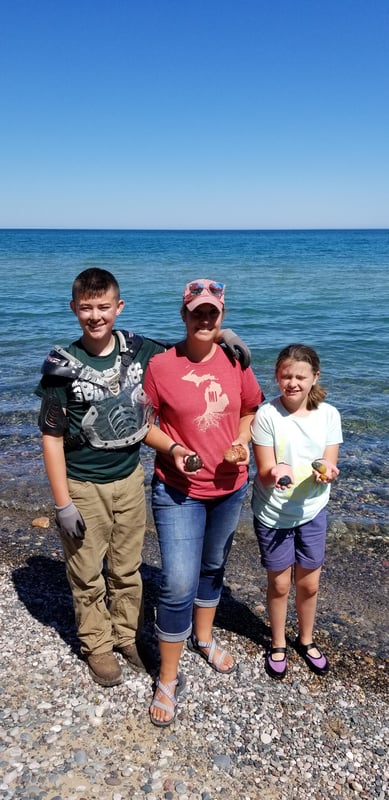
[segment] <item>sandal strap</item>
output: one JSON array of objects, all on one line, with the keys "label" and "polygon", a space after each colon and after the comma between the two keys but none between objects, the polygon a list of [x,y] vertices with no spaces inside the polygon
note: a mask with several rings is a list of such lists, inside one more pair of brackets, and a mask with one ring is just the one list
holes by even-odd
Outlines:
[{"label": "sandal strap", "polygon": [[213,636],[211,642],[204,642],[197,640],[197,647],[203,649],[209,649],[209,653],[207,657],[208,663],[212,664],[213,662],[213,657],[215,652],[216,646],[216,640]]},{"label": "sandal strap", "polygon": [[222,649],[221,648],[219,657],[215,661],[214,658],[215,651],[218,646],[217,638],[213,637],[211,642],[203,642],[195,639],[197,647],[203,649],[209,649],[209,653],[207,659],[209,664],[214,664],[219,669],[224,660],[226,655],[228,655],[226,650]]},{"label": "sandal strap", "polygon": [[196,646],[202,648],[200,649],[211,648],[214,642],[215,642],[215,638],[213,636],[213,640],[210,642],[205,642],[199,641],[193,634],[194,643],[195,641]]},{"label": "sandal strap", "polygon": [[[167,684],[163,684],[158,678],[156,684],[156,689],[161,691],[170,701],[174,707],[177,705],[177,700],[174,691],[178,683],[178,679],[177,678]],[[160,701],[155,701],[158,702]],[[171,709],[166,709],[169,710]]]},{"label": "sandal strap", "polygon": [[299,646],[302,651],[306,653],[311,649],[315,648],[319,650],[320,653],[320,651],[316,644],[313,642],[310,643],[306,645],[302,644],[299,640]]},{"label": "sandal strap", "polygon": [[274,647],[276,648],[271,648],[270,653],[272,655],[275,653],[281,653],[286,654],[287,650],[287,648],[285,647]]},{"label": "sandal strap", "polygon": [[[155,683],[156,687],[154,697],[150,706],[150,709],[154,707],[163,710],[170,714],[175,712],[175,709],[178,703],[176,696],[174,693],[175,688],[179,683],[178,679],[173,680],[167,684],[163,684],[158,678]],[[168,705],[160,700],[156,699],[156,694],[158,690],[162,692],[168,699],[172,705]]]},{"label": "sandal strap", "polygon": [[[165,711],[170,714],[172,713],[172,707],[167,705],[167,704],[153,698],[150,708],[157,708]],[[174,711],[175,706],[174,704],[173,711]]]},{"label": "sandal strap", "polygon": [[[303,655],[308,657],[311,661],[318,661],[325,656],[323,655],[322,651],[314,641],[306,645],[302,644],[298,639],[298,647],[300,651]],[[308,655],[308,650],[315,649],[319,652],[319,656],[314,656]]]}]

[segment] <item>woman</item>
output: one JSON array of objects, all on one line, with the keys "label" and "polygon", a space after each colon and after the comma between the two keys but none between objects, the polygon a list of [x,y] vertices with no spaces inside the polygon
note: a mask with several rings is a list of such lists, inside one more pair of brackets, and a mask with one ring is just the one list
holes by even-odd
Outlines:
[{"label": "woman", "polygon": [[[200,279],[187,284],[184,291],[181,315],[186,327],[186,338],[165,353],[150,360],[143,386],[152,403],[160,428],[152,427],[144,442],[158,450],[152,489],[152,507],[161,550],[162,577],[156,624],[161,660],[160,673],[150,711],[151,723],[164,728],[175,718],[178,695],[184,683],[178,674],[178,666],[184,641],[191,636],[188,646],[205,659],[216,672],[229,673],[235,668],[233,658],[219,646],[212,634],[213,623],[222,588],[225,567],[247,488],[249,456],[250,426],[257,408],[264,397],[251,369],[243,370],[239,363],[231,362],[226,352],[217,342],[224,313],[224,285],[208,279]],[[244,447],[235,464],[225,460],[224,453],[234,443]],[[201,457],[201,465],[191,472],[188,456],[195,453]]]}]

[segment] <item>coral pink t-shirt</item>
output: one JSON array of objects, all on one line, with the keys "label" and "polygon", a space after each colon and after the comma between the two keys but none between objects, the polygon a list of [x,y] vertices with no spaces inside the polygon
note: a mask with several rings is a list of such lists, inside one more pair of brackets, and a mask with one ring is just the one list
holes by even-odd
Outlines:
[{"label": "coral pink t-shirt", "polygon": [[174,460],[160,453],[156,454],[155,473],[165,483],[192,497],[201,499],[221,496],[240,488],[247,480],[247,467],[233,465],[223,460],[224,452],[238,436],[240,418],[244,413],[255,409],[263,401],[264,396],[251,368],[243,370],[238,362],[231,363],[223,348],[218,346],[215,353],[209,360],[200,363],[192,362],[175,347],[160,355],[156,355],[149,361],[144,383],[144,388],[152,403],[159,421],[160,428],[178,442],[200,455],[204,465],[197,473],[184,475],[175,468]]}]

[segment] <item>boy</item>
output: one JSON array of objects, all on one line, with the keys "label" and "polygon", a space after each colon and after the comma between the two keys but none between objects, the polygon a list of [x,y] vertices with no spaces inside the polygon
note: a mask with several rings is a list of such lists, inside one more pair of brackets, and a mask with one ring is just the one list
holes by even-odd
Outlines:
[{"label": "boy", "polygon": [[[65,350],[56,346],[44,362],[37,394],[42,397],[39,425],[42,432],[44,461],[55,504],[56,520],[60,533],[68,579],[72,593],[78,634],[92,680],[109,688],[122,682],[122,669],[112,650],[117,649],[134,670],[144,669],[137,645],[143,621],[142,585],[140,569],[146,518],[143,469],[140,463],[140,444],[148,429],[149,406],[142,388],[143,376],[150,357],[167,349],[165,345],[126,331],[114,330],[114,324],[124,307],[117,280],[109,271],[92,267],[80,273],[73,284],[70,306],[81,327],[82,336]],[[228,329],[221,333],[228,351],[248,365],[249,353],[240,339]],[[106,559],[106,578],[101,570]]]}]

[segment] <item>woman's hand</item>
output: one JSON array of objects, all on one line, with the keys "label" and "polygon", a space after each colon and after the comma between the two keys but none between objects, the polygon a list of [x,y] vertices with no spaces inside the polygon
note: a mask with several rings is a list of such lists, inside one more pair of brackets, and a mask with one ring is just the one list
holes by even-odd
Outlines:
[{"label": "woman's hand", "polygon": [[238,438],[232,443],[232,447],[237,446],[241,447],[239,448],[244,448],[245,454],[245,458],[235,462],[238,466],[245,466],[249,465],[250,459],[250,450],[247,442],[243,441],[242,441]]},{"label": "woman's hand", "polygon": [[197,469],[188,469],[187,460],[191,456],[193,457],[198,455],[192,450],[187,449],[184,445],[178,444],[174,447],[171,456],[172,460],[174,460],[175,466],[178,471],[186,475],[191,474],[196,474],[203,465],[202,461],[200,458],[201,464]]}]

